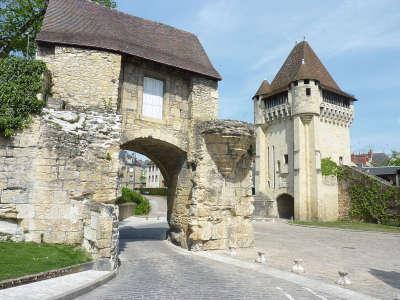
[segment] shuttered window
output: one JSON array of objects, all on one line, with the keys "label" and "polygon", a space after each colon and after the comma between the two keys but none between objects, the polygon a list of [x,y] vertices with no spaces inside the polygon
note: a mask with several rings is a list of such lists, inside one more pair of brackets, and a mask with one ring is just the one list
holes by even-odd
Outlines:
[{"label": "shuttered window", "polygon": [[143,108],[142,112],[143,116],[159,119],[162,119],[163,109],[163,97],[164,85],[163,81],[147,77],[144,77],[144,83],[143,104]]}]

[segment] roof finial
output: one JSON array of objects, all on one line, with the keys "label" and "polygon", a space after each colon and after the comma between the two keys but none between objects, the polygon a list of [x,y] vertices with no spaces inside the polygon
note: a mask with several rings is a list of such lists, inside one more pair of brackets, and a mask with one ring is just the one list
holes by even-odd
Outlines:
[{"label": "roof finial", "polygon": [[303,41],[305,41],[306,40],[306,36],[303,36]]},{"label": "roof finial", "polygon": [[295,40],[295,45],[297,45],[297,40]]}]

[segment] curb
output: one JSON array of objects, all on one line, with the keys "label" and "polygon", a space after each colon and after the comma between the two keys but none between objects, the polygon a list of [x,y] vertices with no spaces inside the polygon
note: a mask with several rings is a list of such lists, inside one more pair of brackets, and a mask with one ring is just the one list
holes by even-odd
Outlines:
[{"label": "curb", "polygon": [[91,261],[84,263],[70,266],[63,268],[51,270],[34,274],[26,275],[21,277],[10,279],[5,280],[0,282],[0,290],[19,286],[32,283],[54,278],[61,277],[67,275],[76,273],[88,270],[93,268],[97,261]]},{"label": "curb", "polygon": [[379,231],[369,230],[353,229],[343,228],[331,227],[319,226],[311,225],[295,224],[287,223],[288,225],[293,226],[303,227],[310,228],[325,229],[329,229],[339,231],[359,232],[368,233],[387,234],[389,235],[400,236],[400,232],[391,232]]},{"label": "curb", "polygon": [[90,283],[87,284],[76,288],[57,296],[48,299],[53,300],[71,300],[76,298],[77,297],[87,293],[100,286],[104,284],[115,277],[119,269],[119,268],[116,269]]}]

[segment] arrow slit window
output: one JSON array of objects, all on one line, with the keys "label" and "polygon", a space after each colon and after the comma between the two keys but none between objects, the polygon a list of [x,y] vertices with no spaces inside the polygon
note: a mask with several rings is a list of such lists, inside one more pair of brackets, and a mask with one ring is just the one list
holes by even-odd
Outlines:
[{"label": "arrow slit window", "polygon": [[142,112],[143,116],[158,119],[162,119],[163,113],[163,105],[164,85],[163,81],[148,77],[144,77],[143,90],[144,88],[143,97],[143,105]]}]

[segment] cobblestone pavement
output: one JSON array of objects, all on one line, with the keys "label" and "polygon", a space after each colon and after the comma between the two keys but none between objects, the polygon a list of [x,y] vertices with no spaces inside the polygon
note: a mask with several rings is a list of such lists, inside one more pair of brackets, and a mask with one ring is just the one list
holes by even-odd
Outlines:
[{"label": "cobblestone pavement", "polygon": [[[342,230],[327,228],[315,228],[290,225],[284,222],[254,222],[256,242],[256,248],[265,250],[268,266],[287,271],[291,270],[295,258],[303,259],[307,277],[333,284],[338,277],[338,270],[348,271],[352,284],[350,289],[382,299],[400,299],[400,234],[396,234]],[[237,258],[248,262],[253,260],[256,255],[256,249],[239,250]],[[227,256],[226,252],[221,251],[220,254]]]},{"label": "cobblestone pavement", "polygon": [[122,264],[118,275],[108,283],[81,297],[79,299],[190,299],[323,299],[336,299],[300,286],[286,281],[252,271],[217,262],[178,250],[164,241],[168,224],[152,219],[148,220],[137,218],[130,218],[124,221],[120,231],[121,239],[120,243]]}]

